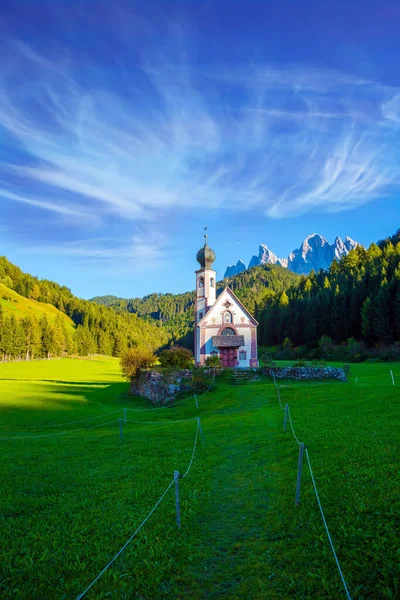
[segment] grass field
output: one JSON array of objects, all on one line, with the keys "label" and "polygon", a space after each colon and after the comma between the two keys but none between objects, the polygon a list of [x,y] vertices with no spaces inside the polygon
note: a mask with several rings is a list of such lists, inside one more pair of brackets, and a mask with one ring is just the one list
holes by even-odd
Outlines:
[{"label": "grass field", "polygon": [[73,321],[65,314],[60,311],[53,305],[36,301],[22,296],[13,290],[0,283],[0,302],[6,314],[13,315],[18,319],[22,319],[30,314],[39,319],[45,314],[50,322],[54,321],[57,315],[61,315],[67,326],[72,330],[74,327]]},{"label": "grass field", "polygon": [[[199,411],[192,399],[175,408],[144,412],[129,412],[129,418],[151,424],[127,423],[120,441],[117,421],[106,424],[122,415],[122,408],[148,408],[146,400],[126,397],[127,384],[122,381],[115,359],[69,360],[0,364],[1,438],[1,448],[1,503],[0,597],[7,599],[75,599],[91,582],[136,529],[171,481],[174,469],[185,472],[192,454],[197,423],[173,421],[200,416],[204,434],[188,477],[180,482],[182,529],[176,527],[173,488],[133,542],[85,596],[91,599],[254,599],[339,599],[345,596],[324,529],[306,465],[303,472],[301,505],[294,505],[298,447],[290,432],[283,433],[283,417],[272,382],[264,377],[235,387],[221,380],[214,390],[199,400]],[[327,522],[353,599],[399,598],[400,520],[400,420],[399,416],[400,364],[353,364],[348,384],[281,382],[282,403],[289,403],[297,436],[307,445]],[[55,427],[60,424],[101,415],[105,417],[82,423]],[[396,387],[391,384],[390,368],[398,379]]]}]

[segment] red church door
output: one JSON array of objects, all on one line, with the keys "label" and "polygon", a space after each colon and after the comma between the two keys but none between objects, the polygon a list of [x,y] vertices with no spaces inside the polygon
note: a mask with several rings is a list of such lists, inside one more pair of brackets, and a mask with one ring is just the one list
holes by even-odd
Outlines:
[{"label": "red church door", "polygon": [[222,361],[223,367],[234,367],[236,366],[237,358],[237,349],[235,348],[221,348],[220,355],[220,357]]}]

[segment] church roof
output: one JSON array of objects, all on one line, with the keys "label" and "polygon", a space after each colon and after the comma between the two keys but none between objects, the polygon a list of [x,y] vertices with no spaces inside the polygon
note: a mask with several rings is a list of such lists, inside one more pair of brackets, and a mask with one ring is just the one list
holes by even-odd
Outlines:
[{"label": "church roof", "polygon": [[207,317],[212,309],[222,303],[222,300],[225,294],[225,293],[231,297],[242,309],[249,319],[254,326],[258,326],[258,322],[256,320],[227,285],[219,295],[213,305],[209,307],[207,311],[200,321],[198,322],[197,326],[201,326],[207,319]]},{"label": "church roof", "polygon": [[244,346],[245,342],[244,341],[244,335],[221,335],[219,336],[212,336],[212,342],[214,347],[237,347]]}]

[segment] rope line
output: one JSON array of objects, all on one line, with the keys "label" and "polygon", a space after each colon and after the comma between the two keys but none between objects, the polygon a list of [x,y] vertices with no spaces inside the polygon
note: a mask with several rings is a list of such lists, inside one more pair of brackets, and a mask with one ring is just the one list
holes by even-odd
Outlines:
[{"label": "rope line", "polygon": [[214,374],[209,385],[207,389],[203,394],[199,395],[196,396],[199,398],[200,398],[207,394],[210,391],[211,387],[215,381],[215,374]]},{"label": "rope line", "polygon": [[127,419],[126,421],[127,423],[144,424],[150,424],[155,425],[162,424],[160,425],[166,424],[183,423],[188,422],[192,422],[198,419],[195,416],[194,418],[178,420],[171,419],[170,421],[147,421],[131,420]]},{"label": "rope line", "polygon": [[[320,500],[313,473],[307,447],[305,447],[305,452],[312,482],[320,512],[327,535],[332,552],[343,584],[347,599],[352,600],[337,556],[329,530]],[[289,405],[287,405],[287,412],[292,433],[298,445],[302,445],[301,444],[295,433],[290,411]],[[284,409],[281,403],[280,395],[280,391],[275,379],[275,375],[273,372],[273,377],[278,396],[280,407]]]},{"label": "rope line", "polygon": [[348,589],[347,584],[342,571],[333,543],[327,524],[322,507],[319,496],[315,481],[307,448],[305,448],[305,452],[308,464],[312,482],[321,515],[326,531],[331,548],[342,582],[347,596],[348,600],[352,600]]},{"label": "rope line", "polygon": [[182,477],[183,478],[184,478],[189,474],[194,458],[197,445],[198,436],[199,430],[199,420],[197,420],[197,426],[196,431],[194,444],[191,459],[189,465],[185,473]]},{"label": "rope line", "polygon": [[142,522],[136,530],[122,547],[115,555],[111,560],[103,569],[99,574],[82,593],[77,595],[76,600],[79,600],[85,596],[86,594],[101,577],[120,555],[135,537],[139,532],[157,508],[164,498],[169,490],[175,482],[175,479],[172,479],[168,486],[162,495]]},{"label": "rope line", "polygon": [[295,439],[299,446],[301,443],[298,439],[295,433],[291,417],[290,408],[288,405],[288,413],[289,421],[292,433]]},{"label": "rope line", "polygon": [[76,429],[68,431],[42,435],[36,436],[24,436],[4,437],[0,437],[0,441],[3,440],[15,440],[36,439],[59,436],[65,435],[72,434],[77,432],[86,431],[90,429],[96,428],[108,425],[114,423],[118,423],[118,420],[114,420],[109,422],[99,424],[84,428]]},{"label": "rope line", "polygon": [[[19,427],[18,429],[15,429],[15,431],[22,429],[35,429],[48,428],[65,426],[84,422],[89,421],[108,416],[121,412],[122,408],[111,412],[95,416],[90,418],[79,420],[72,422],[63,423],[59,423],[51,425],[26,426]],[[0,428],[6,428],[10,430],[10,427],[6,425],[1,425]]]},{"label": "rope line", "polygon": [[[123,546],[84,591],[77,596],[75,600],[81,600],[92,587],[115,561],[131,542],[139,532],[155,511],[162,501],[172,486],[175,482],[175,476],[167,487],[162,495],[153,507],[146,517],[135,531]],[[197,425],[193,449],[188,468],[182,478],[186,477],[190,471],[194,458],[197,444],[199,428],[199,421],[197,421]]]}]

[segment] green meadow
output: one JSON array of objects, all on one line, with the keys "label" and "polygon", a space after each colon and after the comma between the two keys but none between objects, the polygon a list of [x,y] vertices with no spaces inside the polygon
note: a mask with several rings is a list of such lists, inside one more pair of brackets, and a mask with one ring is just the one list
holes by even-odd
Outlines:
[{"label": "green meadow", "polygon": [[[138,535],[84,597],[90,599],[277,599],[337,599],[346,598],[320,515],[306,462],[303,469],[300,507],[295,505],[298,446],[290,431],[283,432],[283,415],[273,383],[265,376],[236,386],[223,376],[214,389],[200,399],[198,410],[192,398],[174,408],[153,410],[146,400],[127,396],[127,383],[121,378],[117,359],[63,360],[0,364],[0,461],[1,492],[0,598],[8,599],[74,599],[85,590],[134,532],[172,481],[174,469],[184,473],[190,464],[196,435],[196,417],[200,416],[204,439],[199,438],[190,472],[180,483],[182,528],[176,526],[173,486]],[[297,437],[307,445],[322,505],[343,572],[353,599],[400,598],[400,365],[396,363],[352,364],[348,383],[280,381],[282,402],[289,404]],[[129,421],[120,440],[118,420],[126,407]],[[394,372],[396,386],[392,385],[390,370]]]}]

